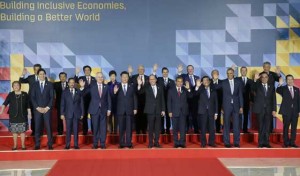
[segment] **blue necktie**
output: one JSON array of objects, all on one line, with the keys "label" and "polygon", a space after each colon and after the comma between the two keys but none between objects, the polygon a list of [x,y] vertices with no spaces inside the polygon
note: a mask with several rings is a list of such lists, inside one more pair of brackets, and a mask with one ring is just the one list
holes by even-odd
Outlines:
[{"label": "blue necktie", "polygon": [[42,81],[40,87],[41,93],[43,93],[44,88],[43,83]]}]

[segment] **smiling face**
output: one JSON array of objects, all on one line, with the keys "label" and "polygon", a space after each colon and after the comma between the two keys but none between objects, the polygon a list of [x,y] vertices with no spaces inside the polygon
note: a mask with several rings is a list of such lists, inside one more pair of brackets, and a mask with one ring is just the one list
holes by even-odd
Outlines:
[{"label": "smiling face", "polygon": [[18,92],[20,91],[21,87],[20,83],[18,82],[14,82],[12,86],[13,90],[13,91]]},{"label": "smiling face", "polygon": [[205,87],[209,87],[210,83],[210,79],[206,77],[207,78],[203,78],[203,84]]},{"label": "smiling face", "polygon": [[246,67],[242,67],[240,71],[242,76],[242,77],[246,77],[247,75],[247,68]]},{"label": "smiling face", "polygon": [[230,80],[234,78],[234,71],[232,70],[227,70],[227,78]]},{"label": "smiling face", "polygon": [[182,87],[183,83],[183,79],[181,78],[177,78],[176,81],[176,86],[178,87]]},{"label": "smiling face", "polygon": [[138,68],[138,74],[140,75],[144,75],[145,70],[144,66],[140,65]]},{"label": "smiling face", "polygon": [[269,72],[271,67],[271,65],[267,63],[266,62],[263,66],[264,73],[265,72]]},{"label": "smiling face", "polygon": [[190,66],[187,67],[187,71],[189,75],[193,75],[194,73],[194,67],[190,65]]},{"label": "smiling face", "polygon": [[169,71],[166,69],[165,68],[162,72],[163,77],[166,78],[168,77]]},{"label": "smiling face", "polygon": [[261,74],[260,78],[262,83],[265,84],[267,84],[269,76],[267,75],[269,74],[264,73],[262,74]]},{"label": "smiling face", "polygon": [[286,79],[287,85],[290,86],[294,86],[294,78],[292,76],[288,76]]},{"label": "smiling face", "polygon": [[44,81],[46,76],[45,72],[43,71],[39,71],[38,76],[38,77],[40,81]]},{"label": "smiling face", "polygon": [[69,88],[73,89],[75,86],[75,80],[74,79],[70,79],[68,83]]},{"label": "smiling face", "polygon": [[104,77],[102,73],[100,72],[99,71],[96,75],[96,79],[97,83],[102,84],[104,79]]},{"label": "smiling face", "polygon": [[156,85],[156,81],[157,81],[155,76],[154,75],[150,75],[149,80],[149,82],[151,85],[152,86]]}]

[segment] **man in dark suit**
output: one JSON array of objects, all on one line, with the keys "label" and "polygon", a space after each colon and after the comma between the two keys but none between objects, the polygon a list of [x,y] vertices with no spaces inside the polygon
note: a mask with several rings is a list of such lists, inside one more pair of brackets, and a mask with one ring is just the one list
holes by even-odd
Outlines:
[{"label": "man in dark suit", "polygon": [[[269,70],[271,70],[271,63],[267,61],[263,63],[263,72],[267,73],[269,78],[268,79],[268,84],[271,85],[275,86],[275,82],[278,82],[280,77],[281,77],[281,71],[280,67],[276,67],[275,72]],[[274,132],[273,131],[274,126],[273,119],[270,122],[270,133]]]},{"label": "man in dark suit", "polygon": [[[147,115],[148,123],[148,133],[149,143],[148,148],[152,148],[153,146],[159,148],[161,147],[159,143],[160,130],[161,126],[161,116],[165,116],[165,107],[164,92],[163,88],[156,84],[157,80],[155,76],[156,75],[150,75],[149,78],[149,84],[143,87],[141,86],[143,81],[139,80],[138,81],[138,94],[140,94],[145,93],[146,97],[144,113],[148,114]],[[153,135],[154,137],[154,146],[153,143]]]},{"label": "man in dark suit", "polygon": [[79,81],[81,91],[82,89],[85,95],[86,94],[90,94],[91,100],[89,106],[88,112],[91,116],[92,117],[93,129],[93,149],[97,149],[98,148],[98,144],[100,141],[100,145],[101,149],[106,149],[106,144],[105,146],[106,138],[106,134],[107,130],[106,125],[107,121],[106,120],[109,115],[110,117],[111,109],[111,99],[110,95],[109,88],[105,83],[104,85],[104,78],[103,73],[100,72],[96,73],[96,83],[91,84],[89,87],[85,88],[85,82],[82,80]]},{"label": "man in dark suit", "polygon": [[[218,115],[216,121],[215,119],[216,133],[221,133],[221,113],[223,97],[223,93],[222,89],[216,89],[218,100]],[[217,70],[212,70],[211,75],[212,78],[211,83],[211,87],[213,88],[217,87],[222,84],[222,80],[219,79],[219,71]]]},{"label": "man in dark suit", "polygon": [[242,77],[238,77],[242,83],[243,87],[243,98],[244,102],[243,113],[243,132],[245,133],[249,133],[248,130],[248,122],[249,116],[250,102],[252,102],[252,98],[251,89],[253,82],[253,80],[247,77],[247,67],[243,66],[240,68],[241,76]]},{"label": "man in dark suit", "polygon": [[52,147],[53,141],[52,137],[51,120],[51,112],[53,104],[54,92],[53,86],[51,82],[49,82],[45,79],[46,75],[46,71],[43,69],[39,69],[38,73],[37,71],[39,81],[34,83],[32,88],[31,91],[31,101],[33,106],[35,110],[34,112],[35,120],[35,130],[36,128],[35,135],[35,150],[39,150],[40,148],[40,131],[43,130],[42,127],[42,118],[44,121],[47,133],[48,141],[48,149],[51,150],[54,148]]},{"label": "man in dark suit", "polygon": [[[168,68],[164,67],[162,69],[162,77],[159,77],[157,80],[158,85],[163,88],[164,92],[165,108],[165,116],[162,116],[161,121],[161,134],[170,134],[171,121],[168,112],[167,105],[167,101],[168,91],[170,88],[175,86],[175,84],[174,80],[170,79],[169,76],[169,72]],[[166,125],[166,130],[165,128]]]},{"label": "man in dark suit", "polygon": [[[33,66],[34,74],[30,75],[26,78],[24,77],[29,73],[28,71],[25,67],[22,74],[23,75],[19,78],[19,82],[22,83],[27,83],[29,84],[29,88],[28,95],[32,94],[31,93],[31,90],[35,82],[38,82],[38,78],[37,71],[43,67],[39,64],[36,64]],[[35,135],[35,124],[34,111],[35,111],[31,102],[31,99],[30,101],[30,107],[32,116],[31,123],[30,127],[31,127],[32,132],[31,136]],[[40,131],[41,135],[43,134],[42,130],[41,132]],[[47,81],[47,78],[46,79]]]},{"label": "man in dark suit", "polygon": [[[95,77],[91,76],[91,74],[92,68],[89,66],[87,65],[83,67],[84,75],[84,76],[77,77],[80,71],[80,70],[78,67],[76,70],[76,74],[74,78],[75,78],[76,83],[79,83],[79,80],[83,80],[83,82],[87,83],[85,84],[85,88],[91,87],[90,86],[91,84],[96,83],[96,81]],[[87,94],[83,96],[84,104],[84,114],[85,112],[83,119],[82,118],[82,123],[83,135],[87,135],[88,129],[88,110],[91,99],[91,98],[90,94]]]},{"label": "man in dark suit", "polygon": [[[139,134],[146,134],[147,128],[147,116],[144,112],[145,104],[145,94],[141,94],[137,97],[138,101],[138,109],[136,117],[136,133]],[[132,76],[132,77],[130,81],[137,89],[137,82],[138,80],[142,81],[142,87],[148,84],[149,84],[149,78],[146,74],[145,76],[145,69],[143,65],[140,65],[138,68],[138,74]]]},{"label": "man in dark suit", "polygon": [[116,79],[117,74],[115,70],[111,70],[109,73],[110,80],[107,84],[107,85],[109,88],[109,89],[111,96],[112,109],[111,114],[108,120],[108,132],[109,130],[112,134],[116,134],[118,130],[118,123],[116,115],[117,103],[116,97],[113,96],[113,94],[114,86],[120,84]]},{"label": "man in dark suit", "polygon": [[206,135],[207,128],[208,126],[209,136],[209,146],[214,147],[216,147],[215,142],[215,119],[217,118],[218,114],[218,103],[217,92],[209,85],[211,84],[210,79],[207,75],[202,78],[203,86],[201,86],[201,81],[197,79],[196,84],[195,91],[194,95],[198,95],[199,99],[198,100],[198,113],[199,117],[198,121],[201,122],[199,125],[201,129],[201,135],[200,139],[202,148],[206,147],[207,142]]},{"label": "man in dark suit", "polygon": [[[125,148],[123,147],[133,148],[132,141],[132,130],[133,116],[137,114],[138,104],[136,92],[136,86],[133,85],[128,83],[129,79],[129,75],[128,72],[124,71],[121,74],[121,84],[115,85],[114,90],[114,96],[116,96],[117,104],[117,109],[116,114],[118,118],[119,126],[119,130],[120,140],[119,144],[120,144],[119,148]],[[125,137],[125,133],[126,135],[126,140]]]},{"label": "man in dark suit", "polygon": [[[189,110],[189,113],[187,121],[187,130],[193,129],[194,131],[194,133],[198,134],[199,132],[197,115],[197,111],[198,105],[197,106],[198,101],[198,97],[196,96],[194,96],[188,99]],[[192,65],[188,65],[187,68],[187,74],[185,74],[183,75],[184,81],[184,85],[187,81],[189,84],[192,92],[193,91],[194,91],[196,81],[199,79],[200,79],[199,76],[194,75],[194,68]]]},{"label": "man in dark suit", "polygon": [[234,142],[234,147],[240,147],[240,135],[239,114],[243,114],[243,86],[240,80],[236,78],[234,78],[234,69],[232,68],[228,68],[227,71],[227,79],[224,80],[220,86],[214,86],[217,88],[221,88],[223,92],[223,100],[224,122],[223,138],[225,146],[227,148],[228,148],[232,147],[230,143],[230,118],[232,117],[233,124]]},{"label": "man in dark suit", "polygon": [[68,88],[67,79],[67,73],[63,72],[61,72],[60,74],[59,72],[59,77],[60,81],[53,84],[55,92],[56,103],[57,115],[57,129],[58,135],[62,135],[63,133],[63,120],[61,118],[61,109],[60,111],[61,104],[60,106],[61,100],[62,92],[66,89]]},{"label": "man in dark suit", "polygon": [[[279,80],[279,84],[276,90],[276,92],[280,94],[282,97],[282,102],[280,107],[279,114],[282,114],[283,122],[283,138],[284,142],[283,147],[286,148],[289,146],[296,148],[298,148],[298,147],[295,143],[297,130],[298,118],[300,115],[300,101],[299,88],[295,87],[294,84],[294,79],[293,75],[287,75],[286,77],[286,81],[287,85],[283,86],[283,80],[281,77]],[[291,125],[291,136],[289,139],[289,128]]]},{"label": "man in dark suit", "polygon": [[[173,128],[174,146],[176,148],[180,147],[185,148],[186,146],[185,142],[186,138],[186,120],[188,113],[189,109],[188,108],[188,98],[190,98],[193,96],[191,92],[189,82],[186,82],[185,86],[183,86],[183,78],[180,76],[176,78],[176,86],[170,88],[168,92],[168,103],[167,103],[169,115],[172,121]],[[180,138],[178,141],[178,131],[180,134]]]},{"label": "man in dark suit", "polygon": [[65,88],[62,93],[61,97],[61,101],[60,105],[61,105],[60,109],[61,119],[66,121],[66,142],[65,149],[70,149],[70,145],[72,129],[73,129],[74,141],[74,147],[75,149],[79,149],[78,142],[78,130],[79,120],[83,118],[84,113],[83,111],[84,109],[82,92],[79,90],[75,88],[75,79],[73,78],[69,78],[68,81],[68,87]]},{"label": "man in dark suit", "polygon": [[253,113],[256,113],[259,123],[259,141],[258,147],[260,148],[264,147],[271,148],[269,142],[270,126],[272,118],[276,116],[276,111],[277,107],[276,102],[276,98],[275,89],[273,84],[269,84],[268,81],[269,75],[265,72],[259,73],[261,74],[256,73],[254,78],[254,82],[252,88],[252,90],[254,98],[253,109]]}]

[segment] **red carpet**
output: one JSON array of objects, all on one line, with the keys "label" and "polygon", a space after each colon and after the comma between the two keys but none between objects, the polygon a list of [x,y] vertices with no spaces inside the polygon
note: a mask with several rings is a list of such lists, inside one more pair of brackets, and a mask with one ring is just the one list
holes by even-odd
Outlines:
[{"label": "red carpet", "polygon": [[56,176],[60,175],[69,176],[93,176],[106,175],[115,176],[119,175],[126,176],[155,176],[159,175],[170,176],[181,176],[185,175],[192,176],[197,176],[201,175],[206,176],[229,176],[233,175],[218,159],[214,158],[197,158],[193,159],[189,158],[163,159],[155,158],[157,159],[105,159],[83,160],[59,160],[50,171],[47,176]]}]

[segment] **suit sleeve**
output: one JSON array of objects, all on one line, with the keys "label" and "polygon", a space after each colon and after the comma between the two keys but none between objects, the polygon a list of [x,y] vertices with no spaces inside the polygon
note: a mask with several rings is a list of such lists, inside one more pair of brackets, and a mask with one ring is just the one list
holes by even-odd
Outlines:
[{"label": "suit sleeve", "polygon": [[161,95],[162,109],[162,111],[166,111],[165,102],[164,96],[165,98],[164,93],[164,92],[161,88],[161,93],[162,91]]},{"label": "suit sleeve", "polygon": [[239,86],[239,96],[240,108],[243,108],[243,103],[244,105],[243,98],[243,86],[240,81]]},{"label": "suit sleeve", "polygon": [[79,78],[76,74],[74,77],[76,83],[79,83]]},{"label": "suit sleeve", "polygon": [[276,90],[276,92],[282,96],[283,94],[283,86],[278,86]]},{"label": "suit sleeve", "polygon": [[217,94],[216,92],[215,101],[216,105],[215,108],[216,106],[215,113],[216,114],[218,114],[218,107],[219,109],[218,105],[219,107]]},{"label": "suit sleeve", "polygon": [[33,104],[33,108],[36,109],[38,106],[36,99],[38,98],[36,96],[37,86],[34,84],[32,91],[30,93],[32,94],[30,95],[32,106]]},{"label": "suit sleeve", "polygon": [[168,112],[172,113],[172,99],[171,90],[169,89],[168,91],[167,100]]},{"label": "suit sleeve", "polygon": [[4,106],[8,106],[10,104],[11,94],[10,92],[3,103]]},{"label": "suit sleeve", "polygon": [[61,103],[60,107],[61,113],[60,111],[61,115],[65,115],[65,91],[63,91],[62,94],[61,99]]},{"label": "suit sleeve", "polygon": [[277,111],[277,103],[276,98],[275,87],[273,90],[273,111]]},{"label": "suit sleeve", "polygon": [[81,101],[80,99],[81,103],[80,101],[81,112],[81,116],[84,116],[85,113],[84,110],[85,112],[84,107],[84,102],[82,93],[80,93],[80,97]]},{"label": "suit sleeve", "polygon": [[28,78],[27,76],[27,78],[21,77],[19,79],[20,84],[21,83],[29,83]]},{"label": "suit sleeve", "polygon": [[48,105],[47,106],[51,109],[53,105],[54,93],[53,84],[50,84],[50,88],[49,92],[50,90],[49,95],[50,95]]},{"label": "suit sleeve", "polygon": [[278,76],[277,73],[273,72],[273,77],[276,82],[279,82],[279,79],[281,76],[282,75]]},{"label": "suit sleeve", "polygon": [[108,96],[108,110],[111,111],[112,111],[112,103],[111,94],[109,90],[109,86],[107,91],[108,93],[107,92]]}]

